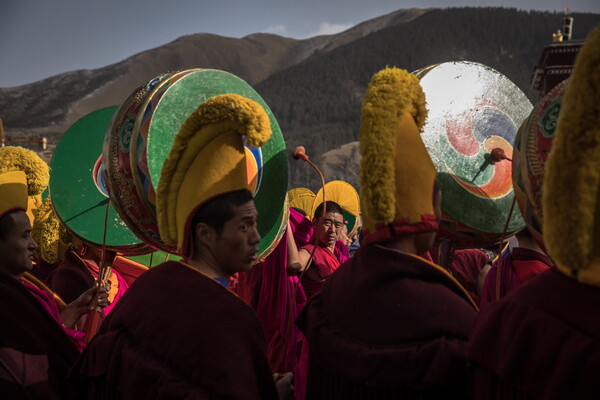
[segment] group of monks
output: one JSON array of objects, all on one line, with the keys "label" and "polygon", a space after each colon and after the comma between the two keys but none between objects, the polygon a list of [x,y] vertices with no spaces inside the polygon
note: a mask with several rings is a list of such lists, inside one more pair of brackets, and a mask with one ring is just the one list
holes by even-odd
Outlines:
[{"label": "group of monks", "polygon": [[[52,212],[51,196],[42,203],[40,196],[48,182],[48,167],[35,153],[21,148],[0,148],[0,364],[0,399],[534,399],[597,398],[600,394],[600,317],[594,306],[600,301],[600,76],[600,31],[597,27],[582,48],[560,114],[555,142],[546,169],[544,192],[544,243],[536,242],[525,230],[517,235],[518,245],[497,256],[494,264],[481,249],[458,249],[448,261],[437,236],[443,194],[437,182],[437,173],[421,137],[427,116],[426,98],[416,76],[398,68],[387,68],[374,75],[365,93],[360,126],[361,176],[361,226],[358,251],[348,252],[343,206],[332,200],[319,203],[309,219],[299,209],[289,208],[287,228],[276,246],[262,261],[256,256],[261,238],[257,226],[259,215],[248,187],[244,142],[258,148],[269,140],[270,130],[262,105],[238,95],[219,95],[200,105],[193,121],[199,129],[178,134],[163,167],[157,191],[158,226],[163,241],[176,248],[180,259],[149,268],[70,235]],[[194,135],[211,134],[208,140],[194,140]]]}]

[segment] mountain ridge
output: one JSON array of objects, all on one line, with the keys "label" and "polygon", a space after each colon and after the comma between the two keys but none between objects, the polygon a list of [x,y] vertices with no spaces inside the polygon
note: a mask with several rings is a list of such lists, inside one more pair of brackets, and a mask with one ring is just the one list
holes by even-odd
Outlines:
[{"label": "mountain ridge", "polygon": [[[7,138],[48,137],[49,149],[41,153],[49,160],[52,149],[64,131],[80,117],[94,110],[123,102],[133,90],[156,76],[168,71],[202,67],[226,70],[245,80],[258,91],[273,111],[282,129],[289,149],[304,144],[314,160],[320,162],[323,154],[357,140],[362,98],[371,76],[381,68],[394,65],[411,71],[441,62],[466,60],[485,64],[501,72],[514,82],[534,101],[535,94],[529,87],[529,79],[544,46],[550,43],[552,33],[561,27],[563,14],[488,7],[484,8],[403,9],[366,21],[337,34],[299,40],[266,33],[254,33],[238,39],[203,33],[183,36],[162,46],[140,52],[122,61],[97,69],[72,71],[26,85],[10,88],[0,88],[0,110]],[[583,39],[593,26],[600,24],[600,14],[574,14],[574,39]],[[297,163],[290,163],[290,183],[292,188],[308,182],[313,188],[318,182],[306,168]]]}]

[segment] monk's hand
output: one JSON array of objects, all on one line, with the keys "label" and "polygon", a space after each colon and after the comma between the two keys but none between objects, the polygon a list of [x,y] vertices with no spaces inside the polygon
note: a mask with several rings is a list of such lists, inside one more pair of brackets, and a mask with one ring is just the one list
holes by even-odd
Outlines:
[{"label": "monk's hand", "polygon": [[287,372],[283,374],[274,373],[275,384],[277,389],[278,395],[280,400],[293,400],[295,397],[295,392],[294,387],[292,383],[293,379],[293,372]]},{"label": "monk's hand", "polygon": [[60,313],[63,325],[69,328],[75,328],[76,323],[81,317],[87,313],[89,304],[92,300],[97,290],[97,286],[93,286],[80,295],[77,299],[67,305],[65,309]]},{"label": "monk's hand", "polygon": [[111,286],[108,284],[104,285],[100,285],[99,288],[98,292],[97,305],[99,308],[103,309],[108,306],[108,293],[110,290]]}]

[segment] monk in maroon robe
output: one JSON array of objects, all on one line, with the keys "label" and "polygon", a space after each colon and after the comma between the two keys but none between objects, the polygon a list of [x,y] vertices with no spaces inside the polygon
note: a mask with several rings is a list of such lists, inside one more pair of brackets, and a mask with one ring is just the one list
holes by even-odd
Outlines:
[{"label": "monk in maroon robe", "polygon": [[72,380],[77,398],[100,399],[170,398],[188,398],[277,399],[277,392],[267,358],[262,327],[253,310],[226,287],[231,274],[249,269],[255,259],[256,245],[260,239],[256,229],[257,213],[250,194],[246,189],[214,198],[199,208],[191,226],[193,249],[187,262],[166,262],[148,271],[138,278],[108,317],[73,369]]},{"label": "monk in maroon robe", "polygon": [[421,139],[418,122],[423,122],[424,98],[417,77],[399,69],[389,68],[375,75],[368,87],[361,120],[361,205],[363,225],[361,247],[351,259],[342,264],[323,285],[321,292],[313,296],[297,322],[308,339],[310,355],[307,390],[307,399],[450,399],[467,397],[467,364],[465,356],[469,332],[476,315],[476,306],[465,289],[444,269],[418,256],[432,247],[441,213],[441,194],[436,184],[436,170]]},{"label": "monk in maroon robe", "polygon": [[25,174],[21,170],[0,174],[0,318],[3,324],[0,330],[0,399],[60,399],[66,394],[66,375],[79,354],[72,334],[83,334],[72,329],[79,318],[86,313],[88,304],[97,288],[91,290],[69,305],[59,310],[56,297],[44,285],[32,276],[25,277],[33,268],[33,261],[37,247],[31,236],[30,221],[25,211],[27,207],[27,182]]},{"label": "monk in maroon robe", "polygon": [[600,392],[600,314],[597,309],[600,302],[600,200],[600,181],[598,173],[600,169],[600,124],[598,108],[600,101],[600,27],[595,27],[579,52],[561,104],[551,151],[544,167],[542,206],[544,246],[555,265],[520,286],[503,298],[481,310],[472,333],[468,353],[473,372],[473,399],[538,399],[548,400],[571,399],[598,399]]}]

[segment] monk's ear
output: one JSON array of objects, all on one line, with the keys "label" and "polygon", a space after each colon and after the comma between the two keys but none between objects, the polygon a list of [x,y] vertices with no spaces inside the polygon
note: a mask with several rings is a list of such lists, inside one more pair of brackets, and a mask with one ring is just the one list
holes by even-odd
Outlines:
[{"label": "monk's ear", "polygon": [[201,222],[196,225],[195,235],[198,242],[203,244],[208,245],[212,243],[216,237],[216,233],[214,229],[205,223]]}]

